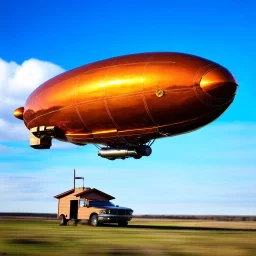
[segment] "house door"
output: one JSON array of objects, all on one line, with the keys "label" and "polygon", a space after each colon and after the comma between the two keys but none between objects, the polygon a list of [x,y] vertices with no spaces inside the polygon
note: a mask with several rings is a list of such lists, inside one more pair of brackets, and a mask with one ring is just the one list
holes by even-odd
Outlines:
[{"label": "house door", "polygon": [[77,219],[78,215],[78,200],[71,200],[70,203],[70,219]]}]

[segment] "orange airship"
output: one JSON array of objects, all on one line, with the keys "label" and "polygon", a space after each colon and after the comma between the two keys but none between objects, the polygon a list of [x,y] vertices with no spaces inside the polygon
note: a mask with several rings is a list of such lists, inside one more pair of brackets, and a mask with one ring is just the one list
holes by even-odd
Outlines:
[{"label": "orange airship", "polygon": [[178,135],[196,130],[218,118],[229,106],[233,101],[238,85],[232,74],[225,68],[218,64],[203,58],[187,54],[168,52],[157,52],[128,55],[112,58],[85,65],[63,73],[47,81],[37,88],[28,98],[24,106],[15,110],[14,115],[18,118],[24,120],[25,125],[30,131],[30,145],[37,149],[50,149],[52,138],[78,145],[94,144],[100,145],[98,155],[111,160],[119,158],[124,159],[130,157],[137,159],[151,154],[151,145],[155,139]]}]

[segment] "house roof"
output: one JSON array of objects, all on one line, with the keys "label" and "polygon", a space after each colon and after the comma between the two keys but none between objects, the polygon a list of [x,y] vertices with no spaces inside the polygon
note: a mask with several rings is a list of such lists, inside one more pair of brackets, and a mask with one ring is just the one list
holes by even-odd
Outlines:
[{"label": "house roof", "polygon": [[62,193],[55,196],[53,197],[59,199],[73,193],[75,190],[74,188],[72,189]]},{"label": "house roof", "polygon": [[116,198],[99,190],[95,188],[91,189],[85,190],[74,195],[77,197],[82,196],[80,195],[84,195],[88,193],[94,192],[98,193],[107,198],[110,200],[114,199]]}]

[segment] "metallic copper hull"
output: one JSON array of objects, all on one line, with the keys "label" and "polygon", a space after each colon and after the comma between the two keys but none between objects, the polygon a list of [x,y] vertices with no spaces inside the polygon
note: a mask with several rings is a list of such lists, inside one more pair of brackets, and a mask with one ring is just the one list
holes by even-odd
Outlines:
[{"label": "metallic copper hull", "polygon": [[[139,145],[144,144],[151,140],[169,136],[173,136],[195,130],[211,122],[221,115],[233,101],[237,87],[237,82],[228,70],[216,63],[196,56],[179,53],[149,53],[129,55],[108,59],[83,66],[64,73],[49,80],[36,89],[29,97],[24,107],[23,120],[28,129],[43,126],[58,126],[59,132],[55,133],[55,138],[81,145],[89,143],[101,144],[113,147],[121,147],[125,145]],[[16,116],[21,117],[19,112]]]}]

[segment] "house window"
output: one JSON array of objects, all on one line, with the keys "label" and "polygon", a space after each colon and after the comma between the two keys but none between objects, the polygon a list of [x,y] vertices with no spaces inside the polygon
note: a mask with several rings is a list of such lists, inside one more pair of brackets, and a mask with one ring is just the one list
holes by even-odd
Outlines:
[{"label": "house window", "polygon": [[86,200],[80,200],[80,207],[86,207]]}]

